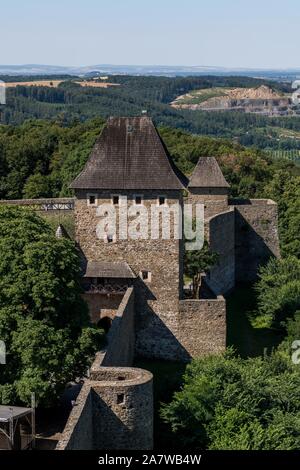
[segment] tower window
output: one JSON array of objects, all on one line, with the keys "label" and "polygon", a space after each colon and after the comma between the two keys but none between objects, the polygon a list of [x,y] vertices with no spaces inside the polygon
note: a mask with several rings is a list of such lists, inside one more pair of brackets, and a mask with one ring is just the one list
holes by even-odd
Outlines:
[{"label": "tower window", "polygon": [[119,197],[118,195],[114,195],[112,198],[113,205],[119,205]]},{"label": "tower window", "polygon": [[136,195],[134,196],[135,204],[137,205],[141,205],[142,203],[142,195]]},{"label": "tower window", "polygon": [[164,196],[159,196],[158,201],[158,205],[161,206],[166,204],[166,197]]},{"label": "tower window", "polygon": [[88,205],[91,206],[95,206],[97,203],[97,196],[98,198],[97,194],[88,194],[87,197]]},{"label": "tower window", "polygon": [[117,397],[117,404],[124,404],[125,400],[125,395],[123,394],[118,394]]},{"label": "tower window", "polygon": [[146,270],[142,270],[144,271],[141,271],[140,276],[143,281],[147,282],[151,282],[151,272]]}]

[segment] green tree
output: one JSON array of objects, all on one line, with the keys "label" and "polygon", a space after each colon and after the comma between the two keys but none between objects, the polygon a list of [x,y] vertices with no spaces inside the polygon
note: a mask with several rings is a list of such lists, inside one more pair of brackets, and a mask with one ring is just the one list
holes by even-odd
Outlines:
[{"label": "green tree", "polygon": [[292,318],[297,310],[300,309],[300,260],[292,256],[282,259],[271,259],[266,266],[260,268],[259,279],[255,288],[257,293],[258,305],[258,310],[253,313],[252,317],[254,324],[265,327],[273,327],[282,328],[288,318]]},{"label": "green tree", "polygon": [[79,257],[74,243],[66,239],[56,239],[47,223],[35,214],[22,208],[8,207],[0,207],[0,338],[5,342],[7,350],[7,365],[1,369],[0,384],[0,399],[2,403],[30,403],[30,392],[34,391],[40,404],[49,405],[58,399],[67,383],[83,375],[102,339],[103,332],[90,325],[87,307],[81,297]]},{"label": "green tree", "polygon": [[207,242],[205,241],[202,250],[195,250],[185,251],[184,266],[185,275],[191,278],[193,282],[193,294],[194,298],[198,299],[201,285],[201,273],[209,271],[209,269],[215,265],[218,260],[219,256],[217,253],[212,253]]},{"label": "green tree", "polygon": [[182,390],[175,393],[172,402],[162,406],[161,414],[166,423],[170,426],[175,438],[182,448],[197,450],[209,449],[216,450],[289,450],[298,449],[300,445],[300,401],[298,391],[300,384],[300,375],[297,366],[293,365],[291,358],[276,352],[271,357],[246,359],[236,358],[231,350],[223,354],[195,360],[187,367]]}]

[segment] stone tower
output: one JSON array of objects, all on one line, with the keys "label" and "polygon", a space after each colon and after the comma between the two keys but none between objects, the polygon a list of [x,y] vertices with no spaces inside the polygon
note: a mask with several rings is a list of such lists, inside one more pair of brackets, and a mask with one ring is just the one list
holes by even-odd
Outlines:
[{"label": "stone tower", "polygon": [[206,219],[218,213],[228,210],[228,203],[229,185],[225,179],[221,170],[215,158],[213,157],[200,157],[188,184],[188,201],[194,203],[200,203],[204,204],[204,209],[205,219]]},{"label": "stone tower", "polygon": [[[145,207],[150,210],[150,206],[182,205],[183,177],[173,163],[149,116],[134,118],[110,118],[95,145],[91,155],[82,172],[73,182],[71,186],[75,191],[75,216],[76,240],[80,247],[85,258],[86,299],[91,299],[89,303],[95,320],[102,317],[103,304],[105,315],[112,317],[121,300],[122,286],[134,283],[136,295],[136,352],[151,357],[159,357],[167,359],[178,359],[182,353],[181,346],[176,339],[177,327],[178,302],[182,291],[182,258],[182,241],[174,238],[171,232],[171,239],[163,239],[161,230],[158,239],[151,239],[150,224],[148,228],[148,239],[120,239],[120,234],[117,229],[116,237],[98,238],[97,227],[99,222],[98,207],[104,203],[115,207],[117,214],[126,197],[128,208],[141,209]],[[88,297],[90,286],[97,285],[97,297],[93,296]],[[126,272],[135,274],[126,277]],[[106,295],[109,288],[110,294]]]}]

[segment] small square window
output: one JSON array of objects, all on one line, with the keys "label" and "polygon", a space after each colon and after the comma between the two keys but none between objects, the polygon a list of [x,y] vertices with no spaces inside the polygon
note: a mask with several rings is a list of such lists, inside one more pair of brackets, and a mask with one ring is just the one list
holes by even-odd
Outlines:
[{"label": "small square window", "polygon": [[125,395],[123,394],[118,394],[117,397],[117,404],[124,404],[125,400]]},{"label": "small square window", "polygon": [[135,198],[135,204],[137,205],[141,205],[142,203],[142,196],[140,195],[136,195]]},{"label": "small square window", "polygon": [[119,196],[113,196],[112,199],[113,205],[118,205],[119,203]]},{"label": "small square window", "polygon": [[165,205],[166,201],[166,200],[165,196],[159,196],[158,201],[158,203],[161,207],[161,205]]},{"label": "small square window", "polygon": [[95,194],[88,194],[87,197],[88,205],[91,206],[95,206],[97,203],[97,197],[99,197]]},{"label": "small square window", "polygon": [[151,272],[144,270],[142,272],[141,270],[140,276],[142,280],[146,282],[150,282],[151,280]]},{"label": "small square window", "polygon": [[107,235],[107,242],[109,243],[113,243],[114,240],[113,235],[109,235],[111,234]]}]

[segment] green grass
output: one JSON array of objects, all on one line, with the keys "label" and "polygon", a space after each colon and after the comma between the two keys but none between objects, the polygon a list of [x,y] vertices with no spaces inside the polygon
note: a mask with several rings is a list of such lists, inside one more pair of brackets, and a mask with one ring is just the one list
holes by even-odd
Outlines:
[{"label": "green grass", "polygon": [[154,448],[159,450],[166,449],[179,449],[181,444],[174,441],[174,436],[171,431],[170,426],[163,422],[159,414],[159,410],[162,403],[170,403],[174,393],[180,389],[183,382],[183,375],[185,371],[186,364],[174,362],[155,360],[137,359],[134,366],[151,371],[154,377],[154,421]]},{"label": "green grass", "polygon": [[63,211],[52,212],[48,211],[50,212],[45,212],[39,213],[40,216],[45,219],[55,232],[59,224],[62,224],[71,238],[74,239],[75,237],[75,229],[74,216],[73,212],[70,212],[66,213]]},{"label": "green grass", "polygon": [[282,335],[276,330],[268,328],[258,327],[254,327],[251,323],[249,318],[252,311],[256,309],[256,299],[253,287],[238,287],[227,299],[227,346],[233,346],[242,357],[253,357],[269,353],[283,340]]}]

